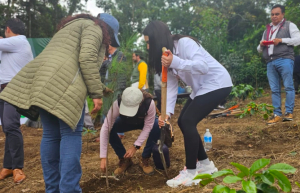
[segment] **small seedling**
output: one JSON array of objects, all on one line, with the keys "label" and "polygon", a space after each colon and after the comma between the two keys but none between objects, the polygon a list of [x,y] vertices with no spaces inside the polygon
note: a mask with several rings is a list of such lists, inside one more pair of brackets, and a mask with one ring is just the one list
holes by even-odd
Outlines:
[{"label": "small seedling", "polygon": [[[271,165],[268,169],[257,172],[270,164],[270,159],[260,159],[255,161],[249,169],[247,167],[238,163],[230,163],[240,172],[236,175],[231,169],[224,169],[220,171],[216,172],[212,174],[200,174],[195,177],[195,179],[201,179],[200,186],[203,187],[212,182],[218,184],[213,188],[213,193],[279,193],[278,189],[274,185],[276,179],[279,186],[284,192],[291,192],[292,188],[289,180],[284,174],[292,173],[293,175],[296,171],[295,168],[287,164],[279,163]],[[223,181],[226,184],[242,183],[242,190],[231,189],[227,186],[222,185],[217,182],[216,178],[224,176]],[[299,186],[298,182],[295,184]]]},{"label": "small seedling", "polygon": [[86,144],[87,142],[87,147],[86,151],[88,151],[88,146],[90,138],[90,135],[95,135],[97,131],[93,129],[85,128],[84,126],[83,131],[82,135],[84,136],[87,135],[87,140]]}]

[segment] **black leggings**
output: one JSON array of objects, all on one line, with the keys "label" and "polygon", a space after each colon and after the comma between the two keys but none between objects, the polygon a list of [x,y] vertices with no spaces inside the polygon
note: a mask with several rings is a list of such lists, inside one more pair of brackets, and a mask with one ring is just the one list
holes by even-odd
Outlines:
[{"label": "black leggings", "polygon": [[197,124],[211,112],[215,108],[229,95],[231,91],[231,87],[227,87],[210,92],[203,95],[198,96],[193,99],[189,98],[181,112],[181,113],[178,119],[178,124],[182,132],[184,137],[184,141],[186,157],[186,165],[187,169],[196,169],[197,158],[199,161],[207,159],[207,155],[205,151],[199,134],[197,130]]}]

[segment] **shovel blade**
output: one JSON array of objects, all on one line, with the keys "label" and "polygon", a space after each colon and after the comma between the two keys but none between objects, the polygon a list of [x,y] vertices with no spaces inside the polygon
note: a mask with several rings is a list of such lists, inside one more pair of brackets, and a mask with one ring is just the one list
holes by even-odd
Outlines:
[{"label": "shovel blade", "polygon": [[166,163],[165,158],[163,152],[159,152],[162,163],[164,168],[166,177],[169,179],[168,174]]}]

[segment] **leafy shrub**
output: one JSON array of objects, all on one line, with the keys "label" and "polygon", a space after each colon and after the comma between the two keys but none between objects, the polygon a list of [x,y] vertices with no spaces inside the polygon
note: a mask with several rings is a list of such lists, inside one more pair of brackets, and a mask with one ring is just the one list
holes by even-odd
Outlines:
[{"label": "leafy shrub", "polygon": [[245,107],[244,111],[240,116],[240,118],[242,118],[246,116],[246,115],[261,116],[266,120],[270,117],[273,112],[274,107],[271,105],[265,103],[257,104],[256,103],[252,101],[253,102],[248,103],[246,109]]},{"label": "leafy shrub", "polygon": [[[285,192],[290,192],[292,188],[289,180],[283,173],[287,174],[290,173],[294,174],[296,170],[295,168],[287,164],[279,163],[271,165],[268,169],[258,172],[260,170],[270,164],[270,159],[260,159],[255,161],[249,169],[247,167],[238,163],[230,163],[240,172],[236,175],[231,169],[226,169],[213,173],[212,175],[208,174],[200,174],[195,177],[195,179],[201,179],[200,186],[203,187],[212,182],[215,182],[217,185],[213,188],[213,193],[278,193],[278,189],[274,186],[275,184],[275,180],[277,180],[279,187]],[[242,190],[231,189],[227,186],[219,184],[215,179],[219,177],[223,177],[223,183],[228,184],[241,183],[242,187]]]},{"label": "leafy shrub", "polygon": [[246,98],[250,98],[254,100],[259,97],[261,97],[264,91],[261,87],[256,90],[250,85],[246,84],[240,84],[236,86],[233,86],[232,90],[229,96],[229,100],[236,99],[241,100],[245,100]]}]

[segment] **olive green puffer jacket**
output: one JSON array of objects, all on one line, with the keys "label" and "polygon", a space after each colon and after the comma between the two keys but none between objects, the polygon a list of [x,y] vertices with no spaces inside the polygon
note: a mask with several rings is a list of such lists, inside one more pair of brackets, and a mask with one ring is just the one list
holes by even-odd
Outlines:
[{"label": "olive green puffer jacket", "polygon": [[72,128],[75,128],[81,116],[85,99],[87,94],[92,98],[102,98],[105,87],[101,82],[99,71],[102,63],[105,52],[105,46],[102,42],[102,29],[91,20],[81,18],[68,22],[62,29],[57,32],[42,53],[32,61],[25,66],[11,81],[0,94],[0,99],[6,101],[11,104],[23,109],[28,109],[32,106],[36,106],[41,108],[61,119]]}]

